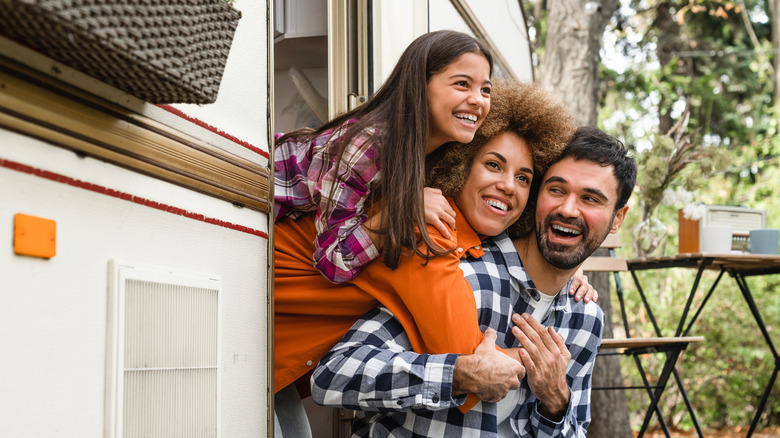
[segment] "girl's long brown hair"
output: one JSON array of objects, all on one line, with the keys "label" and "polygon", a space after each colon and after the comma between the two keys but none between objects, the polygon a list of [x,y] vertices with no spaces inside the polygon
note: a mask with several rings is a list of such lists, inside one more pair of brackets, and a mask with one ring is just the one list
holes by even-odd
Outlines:
[{"label": "girl's long brown hair", "polygon": [[[492,76],[493,62],[492,55],[487,47],[471,36],[455,31],[437,31],[422,35],[407,47],[384,85],[362,106],[337,117],[315,130],[308,129],[293,131],[277,140],[278,144],[293,136],[302,140],[314,138],[329,129],[340,126],[351,119],[356,119],[341,139],[331,142],[331,147],[338,148],[338,172],[349,172],[342,160],[343,148],[355,135],[376,129],[372,142],[379,146],[380,181],[372,187],[368,204],[378,207],[382,215],[379,229],[375,230],[381,237],[380,246],[385,264],[391,268],[397,267],[403,250],[408,249],[425,258],[447,252],[435,245],[427,233],[424,215],[423,194],[425,179],[425,160],[430,121],[429,103],[427,85],[432,76],[442,71],[466,52],[480,54],[487,59]],[[417,229],[425,249],[423,253],[418,247]],[[327,206],[328,212],[333,209],[332,200]]]}]

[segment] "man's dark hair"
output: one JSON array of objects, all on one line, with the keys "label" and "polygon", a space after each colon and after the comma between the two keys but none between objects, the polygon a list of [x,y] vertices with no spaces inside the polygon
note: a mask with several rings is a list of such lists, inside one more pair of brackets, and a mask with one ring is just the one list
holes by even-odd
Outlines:
[{"label": "man's dark hair", "polygon": [[636,183],[637,167],[635,160],[628,154],[628,150],[622,142],[616,138],[605,133],[596,127],[584,126],[578,128],[572,140],[566,147],[559,158],[559,161],[570,156],[576,161],[583,159],[597,163],[602,166],[613,166],[613,171],[618,183],[618,198],[616,206],[616,211],[626,205]]}]

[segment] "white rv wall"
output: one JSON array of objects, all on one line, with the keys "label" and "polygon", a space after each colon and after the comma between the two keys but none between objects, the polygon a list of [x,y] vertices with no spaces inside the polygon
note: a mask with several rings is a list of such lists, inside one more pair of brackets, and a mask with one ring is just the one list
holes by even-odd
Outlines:
[{"label": "white rv wall", "polygon": [[[219,275],[223,286],[221,325],[221,395],[220,428],[222,437],[267,437],[268,353],[267,333],[269,216],[92,158],[80,158],[73,152],[0,127],[0,188],[0,437],[103,437],[106,349],[106,323],[109,261],[114,259]],[[243,12],[216,104],[210,105],[175,105],[192,120],[129,96],[71,69],[21,48],[5,46],[2,52],[44,72],[60,71],[57,77],[257,163],[267,164],[268,141],[267,124],[267,37],[266,2],[240,1],[235,4]],[[18,212],[57,221],[57,255],[49,260],[13,253],[13,218]],[[157,203],[157,208],[93,191],[102,187]],[[254,147],[249,148],[201,126],[205,124]],[[182,211],[201,215],[204,220],[192,219],[176,213]],[[59,182],[41,176],[45,172]]]}]

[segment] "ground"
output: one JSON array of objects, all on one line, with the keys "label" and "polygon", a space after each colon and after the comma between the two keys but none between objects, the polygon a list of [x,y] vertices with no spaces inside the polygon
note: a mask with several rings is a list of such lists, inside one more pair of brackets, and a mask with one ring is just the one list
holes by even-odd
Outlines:
[{"label": "ground", "polygon": [[[716,430],[705,430],[703,434],[707,437],[726,438],[741,438],[746,436],[750,426],[740,426],[735,428]],[[780,437],[780,427],[768,427],[753,433],[752,438],[771,438]],[[697,437],[696,430],[686,431],[681,431],[671,430],[671,438],[684,438]],[[659,429],[649,431],[643,435],[647,438],[664,438],[663,430]]]}]

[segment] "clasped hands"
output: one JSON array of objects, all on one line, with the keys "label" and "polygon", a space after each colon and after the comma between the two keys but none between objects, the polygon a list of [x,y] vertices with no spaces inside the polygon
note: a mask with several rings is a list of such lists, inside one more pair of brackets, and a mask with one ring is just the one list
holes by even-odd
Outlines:
[{"label": "clasped hands", "polygon": [[521,379],[525,378],[531,391],[540,402],[540,413],[546,417],[555,420],[561,417],[568,405],[570,393],[566,378],[566,369],[571,356],[562,337],[551,328],[544,327],[529,314],[513,314],[512,319],[515,325],[512,329],[512,333],[520,343],[521,347],[505,349],[506,355],[495,348],[497,333],[492,329],[486,330],[484,339],[471,355],[462,355],[457,359],[453,381],[453,394],[474,393],[483,401],[498,402],[511,390],[519,388]]}]

